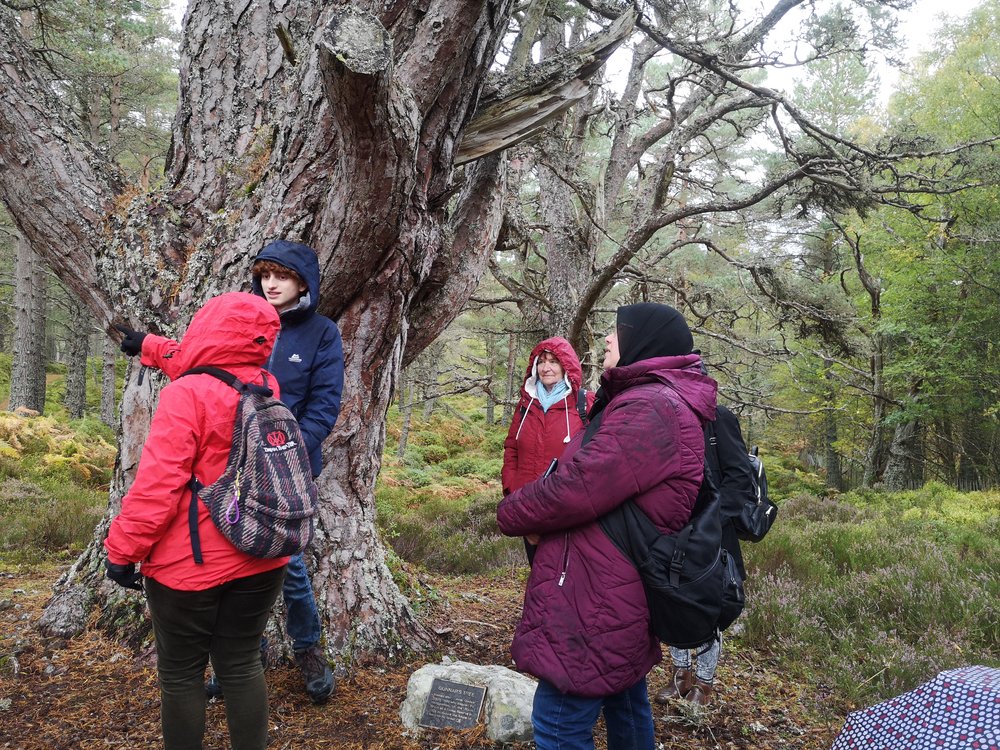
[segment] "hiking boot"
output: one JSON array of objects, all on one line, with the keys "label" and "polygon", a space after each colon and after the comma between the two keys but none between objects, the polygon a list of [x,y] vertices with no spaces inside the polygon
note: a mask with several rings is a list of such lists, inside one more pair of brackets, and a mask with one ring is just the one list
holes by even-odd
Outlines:
[{"label": "hiking boot", "polygon": [[318,705],[325,703],[335,688],[335,680],[322,648],[318,643],[305,649],[295,651],[294,658],[303,676],[306,691],[314,703]]},{"label": "hiking boot", "polygon": [[[207,698],[212,699],[224,697],[222,687],[218,680],[217,676],[213,673],[205,683],[205,693]],[[268,639],[263,636],[260,645],[260,658],[263,669],[267,669],[269,660],[268,651]]]},{"label": "hiking boot", "polygon": [[675,667],[670,684],[665,688],[656,693],[654,701],[661,704],[669,703],[670,701],[685,697],[688,692],[695,685],[695,673],[689,668],[679,667]]},{"label": "hiking boot", "polygon": [[217,676],[213,673],[205,683],[205,691],[206,697],[210,699],[221,698],[223,697],[223,693],[222,688],[218,680]]},{"label": "hiking boot", "polygon": [[711,700],[714,684],[698,679],[690,690],[684,696],[685,700],[702,709],[706,708]]}]

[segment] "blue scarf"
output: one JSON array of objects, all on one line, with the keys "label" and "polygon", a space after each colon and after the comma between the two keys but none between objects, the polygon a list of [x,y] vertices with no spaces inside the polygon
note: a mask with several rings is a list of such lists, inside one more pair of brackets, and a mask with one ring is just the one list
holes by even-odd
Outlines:
[{"label": "blue scarf", "polygon": [[550,406],[563,398],[568,391],[569,387],[564,379],[552,386],[549,391],[540,381],[536,381],[536,397],[544,412],[547,412]]}]

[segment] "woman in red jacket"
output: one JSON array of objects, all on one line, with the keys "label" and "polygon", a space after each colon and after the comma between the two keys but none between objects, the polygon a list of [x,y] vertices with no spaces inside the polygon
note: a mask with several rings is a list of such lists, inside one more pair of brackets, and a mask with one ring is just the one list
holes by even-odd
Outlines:
[{"label": "woman in red jacket", "polygon": [[[553,337],[542,341],[534,347],[529,357],[519,404],[515,411],[504,445],[504,458],[502,472],[502,488],[505,496],[543,475],[553,460],[559,457],[573,436],[585,426],[580,410],[585,413],[594,402],[594,392],[584,392],[581,403],[582,368],[578,356],[568,341],[560,337]],[[527,538],[525,544],[529,562],[533,560],[534,546]]]},{"label": "woman in red jacket", "polygon": [[[153,624],[161,698],[161,723],[166,750],[201,748],[205,727],[204,673],[209,657],[224,688],[231,745],[236,750],[262,750],[266,747],[268,714],[266,687],[258,646],[273,603],[280,592],[287,558],[260,559],[239,551],[217,530],[204,503],[198,503],[198,526],[204,564],[194,562],[189,527],[190,480],[194,475],[206,486],[222,475],[230,450],[239,393],[211,375],[197,374],[177,378],[162,390],[134,481],[105,539],[108,577],[123,586],[145,590]],[[277,382],[262,369],[275,343],[280,324],[276,309],[261,297],[244,293],[227,293],[209,300],[193,318],[181,344],[179,372],[207,364],[227,370],[244,382],[269,385],[277,393]]]}]

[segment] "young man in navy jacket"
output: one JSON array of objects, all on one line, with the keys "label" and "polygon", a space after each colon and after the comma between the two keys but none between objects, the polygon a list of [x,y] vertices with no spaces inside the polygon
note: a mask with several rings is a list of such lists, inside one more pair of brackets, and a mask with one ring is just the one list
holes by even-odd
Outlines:
[{"label": "young man in navy jacket", "polygon": [[[341,335],[335,322],[317,312],[320,278],[317,254],[310,246],[278,239],[267,245],[256,258],[252,268],[254,293],[262,296],[279,310],[281,329],[273,351],[265,367],[276,377],[281,389],[281,398],[297,418],[308,450],[314,476],[318,476],[323,466],[321,447],[334,426],[339,414],[344,373]],[[334,680],[320,641],[322,630],[311,581],[302,554],[290,558],[283,587],[287,630],[293,641],[295,660],[303,674],[306,690],[315,703],[325,703],[334,688]]]}]

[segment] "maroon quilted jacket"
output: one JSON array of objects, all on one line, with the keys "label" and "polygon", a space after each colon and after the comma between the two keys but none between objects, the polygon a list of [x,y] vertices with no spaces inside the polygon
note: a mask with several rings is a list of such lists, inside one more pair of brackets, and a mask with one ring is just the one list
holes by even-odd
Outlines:
[{"label": "maroon quilted jacket", "polygon": [[600,427],[582,449],[583,432],[577,434],[564,452],[557,472],[510,494],[499,504],[497,516],[501,530],[508,535],[542,534],[527,586],[523,614],[512,644],[512,654],[519,669],[543,679],[565,693],[591,697],[611,695],[635,685],[661,658],[659,641],[650,632],[644,591],[635,568],[605,536],[596,519],[631,497],[663,531],[678,531],[689,519],[702,478],[704,462],[703,421],[715,419],[716,382],[700,373],[697,354],[649,359],[605,371],[601,383],[610,399],[604,410]]}]

